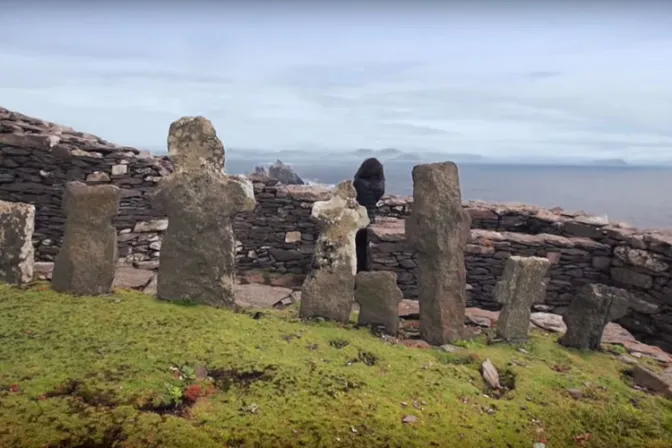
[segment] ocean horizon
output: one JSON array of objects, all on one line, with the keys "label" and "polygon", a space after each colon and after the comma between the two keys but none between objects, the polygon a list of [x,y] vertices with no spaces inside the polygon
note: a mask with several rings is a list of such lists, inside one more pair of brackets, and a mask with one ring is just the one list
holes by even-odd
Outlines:
[{"label": "ocean horizon", "polygon": [[[592,215],[605,217],[611,221],[622,222],[642,228],[672,228],[672,195],[668,194],[672,189],[672,166],[613,166],[549,165],[458,163],[463,199],[503,203],[524,203],[548,208],[559,207],[567,211],[582,211]],[[289,163],[304,180],[314,183],[331,185],[353,177],[359,162],[326,160],[322,163],[314,161]],[[384,163],[386,179],[386,194],[407,196],[412,194],[411,168],[417,163],[389,161]],[[236,159],[228,159],[226,171],[231,174],[249,174],[257,165],[273,162],[267,161]]]}]

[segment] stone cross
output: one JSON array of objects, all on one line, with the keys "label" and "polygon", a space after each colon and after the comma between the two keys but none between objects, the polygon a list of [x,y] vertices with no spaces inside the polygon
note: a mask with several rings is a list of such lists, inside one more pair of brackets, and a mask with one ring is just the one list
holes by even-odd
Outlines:
[{"label": "stone cross", "polygon": [[80,295],[98,295],[110,293],[113,282],[118,257],[117,232],[111,221],[118,214],[121,190],[113,185],[102,185],[90,186],[78,181],[67,183],[63,198],[63,208],[66,215],[66,219],[63,243],[55,260],[52,278],[52,286],[57,291]]},{"label": "stone cross", "polygon": [[421,337],[427,342],[434,345],[441,345],[453,342],[463,338],[466,302],[466,274],[464,258],[464,250],[470,236],[471,217],[462,207],[462,203],[458,167],[451,162],[416,165],[412,170],[413,186],[413,202],[411,214],[406,221],[406,240],[417,250],[418,264],[418,293]]},{"label": "stone cross", "polygon": [[584,350],[595,350],[599,349],[604,329],[609,322],[621,318],[628,312],[630,300],[630,294],[622,289],[601,284],[587,284],[580,289],[577,295],[572,301],[569,308],[564,316],[563,320],[567,326],[567,331],[558,341],[562,346]]},{"label": "stone cross", "polygon": [[35,207],[29,204],[0,201],[0,281],[12,284],[27,284],[33,279],[34,249],[32,242],[35,223]]},{"label": "stone cross", "polygon": [[398,307],[403,298],[403,294],[397,285],[397,276],[394,272],[386,271],[380,271],[370,272],[364,271],[357,274],[356,279],[355,300],[360,306],[358,325],[363,326],[382,326],[387,334],[394,335],[398,334],[399,318]]},{"label": "stone cross", "polygon": [[300,307],[300,318],[305,319],[319,317],[344,323],[348,323],[354,299],[356,268],[356,251],[355,238],[356,232],[369,224],[369,219],[365,207],[359,205],[356,199],[356,191],[351,181],[343,181],[336,186],[333,196],[327,201],[318,201],[313,204],[311,217],[317,221],[320,232],[316,245],[311,271],[303,283]]},{"label": "stone cross", "polygon": [[525,340],[528,334],[532,304],[543,301],[546,291],[546,283],[544,279],[550,267],[550,262],[547,258],[512,256],[506,261],[503,275],[503,279],[497,283],[493,294],[496,301],[504,305],[498,320],[496,332],[499,337],[507,341]]},{"label": "stone cross", "polygon": [[224,147],[211,122],[203,117],[184,117],[170,124],[168,146],[170,158],[174,166],[174,172],[162,180],[154,196],[154,206],[168,216],[168,226],[162,240],[157,278],[157,295],[160,299],[200,303],[218,307],[230,307],[234,305],[235,280],[235,241],[232,224],[237,214],[253,210],[256,204],[252,184],[244,178],[224,175],[225,154]]}]

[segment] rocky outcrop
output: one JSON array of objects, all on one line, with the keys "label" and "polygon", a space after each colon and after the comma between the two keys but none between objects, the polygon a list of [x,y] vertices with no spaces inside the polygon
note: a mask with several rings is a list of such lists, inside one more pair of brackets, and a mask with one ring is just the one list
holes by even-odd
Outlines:
[{"label": "rocky outcrop", "polygon": [[275,160],[277,161],[268,167],[262,166],[256,166],[250,177],[261,180],[265,178],[273,179],[284,185],[305,185],[306,183],[296,172],[293,168],[285,164],[279,160]]}]

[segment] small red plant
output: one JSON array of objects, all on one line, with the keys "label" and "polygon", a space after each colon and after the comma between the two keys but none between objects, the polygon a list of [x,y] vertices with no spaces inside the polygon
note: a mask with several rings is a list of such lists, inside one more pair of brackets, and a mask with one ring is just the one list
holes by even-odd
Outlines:
[{"label": "small red plant", "polygon": [[204,395],[204,391],[201,385],[197,384],[193,384],[186,387],[183,393],[185,399],[190,402],[195,402],[199,398]]},{"label": "small red plant", "polygon": [[9,391],[12,393],[20,393],[21,391],[20,386],[17,384],[12,384],[11,386],[10,384]]}]

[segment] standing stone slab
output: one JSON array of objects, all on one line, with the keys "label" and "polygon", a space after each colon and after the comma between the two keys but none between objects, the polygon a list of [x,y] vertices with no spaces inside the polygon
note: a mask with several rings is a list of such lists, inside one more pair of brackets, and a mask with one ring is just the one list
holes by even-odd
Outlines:
[{"label": "standing stone slab", "polygon": [[539,257],[530,257],[512,256],[506,261],[502,280],[496,284],[493,295],[497,302],[503,304],[503,308],[498,319],[496,332],[499,337],[507,341],[523,340],[527,338],[532,304],[543,301],[546,291],[546,283],[544,279],[550,267],[550,259]]},{"label": "standing stone slab", "polygon": [[305,319],[319,317],[344,323],[348,323],[354,299],[356,268],[356,251],[355,236],[357,231],[367,226],[369,221],[365,207],[359,205],[356,199],[356,192],[351,181],[343,181],[337,185],[331,200],[314,202],[311,217],[317,221],[320,231],[315,250],[310,274],[306,278],[302,287],[302,296],[300,306],[300,318]]},{"label": "standing stone slab", "polygon": [[0,282],[15,284],[24,284],[29,282],[33,279],[34,249],[32,241],[35,223],[35,207],[29,204],[0,201]]},{"label": "standing stone slab", "polygon": [[411,213],[406,222],[406,236],[409,243],[416,249],[418,258],[418,276],[420,327],[421,337],[430,344],[443,345],[463,338],[466,302],[466,273],[464,259],[464,250],[470,236],[471,217],[462,207],[462,203],[458,167],[451,162],[416,165],[413,169],[413,204]]},{"label": "standing stone slab", "polygon": [[355,300],[360,306],[358,325],[363,326],[382,326],[387,334],[396,335],[398,331],[399,321],[399,314],[398,307],[404,295],[397,285],[397,275],[393,272],[383,271],[368,272],[364,271],[357,274],[356,279]]},{"label": "standing stone slab", "polygon": [[168,225],[162,241],[157,278],[157,296],[162,300],[187,301],[219,307],[230,307],[234,305],[235,280],[235,242],[232,223],[238,213],[254,210],[255,202],[252,184],[245,178],[224,175],[225,155],[224,147],[211,122],[203,117],[184,117],[170,124],[168,140],[168,149],[175,171],[161,181],[154,197],[154,205],[168,216]]},{"label": "standing stone slab", "polygon": [[567,332],[557,341],[564,346],[573,348],[594,350],[599,349],[602,336],[604,329],[609,322],[623,317],[628,312],[629,302],[629,293],[623,289],[599,284],[587,284],[580,289],[577,296],[573,299],[568,310],[562,319],[567,326]]},{"label": "standing stone slab", "polygon": [[103,185],[89,186],[81,182],[76,181],[67,183],[63,198],[63,208],[66,215],[64,238],[59,252],[55,260],[52,278],[52,285],[55,290],[78,295],[99,295],[109,293],[113,283],[118,256],[117,239],[117,231],[111,222],[118,212],[121,190],[113,185]]}]

